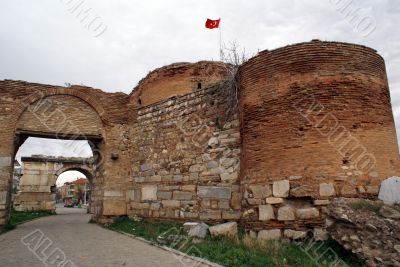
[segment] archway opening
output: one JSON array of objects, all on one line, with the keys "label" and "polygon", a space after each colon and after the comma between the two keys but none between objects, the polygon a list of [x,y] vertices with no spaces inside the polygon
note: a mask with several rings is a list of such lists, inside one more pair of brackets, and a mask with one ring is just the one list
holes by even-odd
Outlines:
[{"label": "archway opening", "polygon": [[[19,138],[20,142],[16,145],[19,149],[15,156],[15,161],[13,185],[13,193],[12,204],[15,210],[20,211],[54,211],[58,214],[65,214],[63,211],[57,212],[57,208],[65,208],[64,205],[73,208],[69,213],[73,213],[79,209],[79,213],[92,213],[93,207],[91,204],[92,196],[92,192],[94,188],[96,164],[100,161],[96,149],[96,143],[89,140],[68,140],[31,137]],[[70,195],[62,195],[63,186],[69,189],[65,192]]]},{"label": "archway opening", "polygon": [[68,170],[58,175],[55,185],[53,185],[51,191],[55,195],[56,209],[57,214],[84,213],[90,213],[91,193],[92,183],[92,179],[89,175],[89,178],[83,173],[77,170]]},{"label": "archway opening", "polygon": [[[39,86],[28,87],[18,92],[16,98],[8,98],[15,102],[10,105],[16,105],[16,108],[6,110],[15,113],[11,116],[11,113],[4,117],[6,122],[3,144],[0,146],[2,148],[2,154],[0,158],[1,184],[2,184],[0,193],[0,227],[10,222],[10,215],[12,214],[12,208],[21,210],[25,204],[30,204],[30,210],[42,209],[41,210],[48,210],[54,207],[54,199],[49,199],[49,195],[51,195],[51,187],[45,180],[55,180],[58,174],[41,179],[28,178],[35,182],[28,186],[21,184],[21,180],[24,180],[24,177],[41,174],[41,170],[34,170],[29,175],[23,170],[26,169],[22,159],[24,155],[21,152],[26,145],[37,138],[39,140],[47,139],[40,144],[36,144],[33,148],[39,148],[40,152],[32,149],[26,157],[38,156],[38,153],[45,156],[52,155],[53,157],[66,156],[61,153],[55,156],[52,154],[54,151],[61,151],[50,145],[51,142],[66,142],[68,147],[82,148],[81,145],[73,145],[79,143],[80,141],[85,142],[88,151],[91,151],[92,159],[81,162],[90,168],[94,166],[95,170],[92,176],[99,179],[93,179],[94,186],[92,190],[93,213],[92,219],[97,220],[103,215],[103,197],[101,189],[104,186],[105,164],[103,164],[103,156],[105,154],[105,142],[104,143],[105,129],[104,124],[108,122],[105,111],[95,98],[91,97],[88,93],[82,93],[74,88],[43,88]],[[23,205],[17,203],[17,198],[22,189],[28,189],[35,193],[23,199]],[[55,165],[57,168],[59,164],[52,160],[40,160],[48,163],[48,165]],[[19,173],[19,165],[22,173]],[[63,153],[65,150],[61,149]]]}]

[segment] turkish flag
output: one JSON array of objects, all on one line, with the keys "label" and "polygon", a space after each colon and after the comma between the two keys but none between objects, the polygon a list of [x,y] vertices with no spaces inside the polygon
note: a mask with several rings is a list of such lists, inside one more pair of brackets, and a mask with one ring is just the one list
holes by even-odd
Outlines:
[{"label": "turkish flag", "polygon": [[207,19],[206,24],[205,22],[205,27],[209,29],[219,28],[220,20],[220,19],[215,20]]}]

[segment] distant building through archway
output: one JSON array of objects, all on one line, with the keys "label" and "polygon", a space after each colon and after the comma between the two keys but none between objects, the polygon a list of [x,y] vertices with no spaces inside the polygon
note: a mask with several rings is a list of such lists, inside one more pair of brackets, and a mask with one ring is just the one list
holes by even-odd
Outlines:
[{"label": "distant building through archway", "polygon": [[[73,189],[76,190],[82,189],[82,181],[84,187],[92,188],[94,167],[92,158],[64,157],[56,157],[37,155],[29,157],[22,157],[23,168],[22,169],[22,174],[14,204],[15,209],[19,211],[46,210],[55,212],[57,196],[56,181],[59,176],[63,173],[70,170],[76,170],[82,173],[87,178],[88,184],[81,180],[77,183],[73,184]],[[77,201],[84,197],[86,204],[88,199],[86,198],[87,194],[83,196],[78,193],[71,195],[72,190],[67,190],[65,198],[71,197],[71,201]],[[90,203],[90,198],[88,202]]]}]

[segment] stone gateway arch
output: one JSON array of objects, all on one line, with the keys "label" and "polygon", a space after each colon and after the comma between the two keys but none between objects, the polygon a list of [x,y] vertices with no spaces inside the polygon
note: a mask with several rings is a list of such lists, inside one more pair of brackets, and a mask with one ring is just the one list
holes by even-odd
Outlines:
[{"label": "stone gateway arch", "polygon": [[[230,77],[230,66],[219,62],[177,63],[151,71],[129,95],[121,93],[107,93],[100,90],[82,86],[63,87],[8,80],[0,81],[0,184],[0,225],[6,224],[9,218],[11,182],[15,154],[21,144],[30,136],[76,140],[87,140],[92,148],[96,168],[94,172],[94,206],[93,219],[101,223],[122,215],[184,221],[197,220],[212,222],[236,221],[247,229],[260,230],[267,229],[292,230],[325,229],[325,208],[332,198],[339,196],[376,197],[382,180],[399,174],[399,156],[384,60],[374,50],[360,45],[314,40],[269,51],[262,51],[240,67],[236,77]],[[238,96],[238,104],[232,102],[232,93]]]},{"label": "stone gateway arch", "polygon": [[[45,210],[54,212],[56,208],[56,203],[55,199],[56,195],[56,182],[59,175],[67,171],[73,170],[78,171],[85,175],[91,188],[94,188],[94,173],[96,169],[92,158],[62,157],[53,157],[38,155],[34,155],[30,157],[22,157],[21,160],[23,164],[22,175],[18,188],[18,191],[14,203],[14,208],[18,211],[41,211]],[[90,205],[90,209],[88,209],[91,213],[95,213],[96,205]],[[96,198],[91,199],[96,204]]]}]

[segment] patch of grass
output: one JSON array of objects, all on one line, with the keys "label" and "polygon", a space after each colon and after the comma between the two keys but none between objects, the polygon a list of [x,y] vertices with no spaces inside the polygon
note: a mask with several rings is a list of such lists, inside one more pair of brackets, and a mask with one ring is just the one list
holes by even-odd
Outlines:
[{"label": "patch of grass", "polygon": [[[131,234],[140,237],[158,244],[167,246],[181,251],[187,254],[207,259],[225,266],[234,267],[294,266],[298,267],[303,266],[314,266],[318,267],[323,266],[349,266],[354,267],[363,266],[363,263],[357,261],[334,241],[308,243],[307,241],[301,242],[295,242],[273,241],[262,244],[256,242],[252,239],[245,235],[243,231],[239,231],[239,237],[234,240],[224,237],[212,237],[208,235],[202,242],[198,243],[188,237],[183,229],[181,224],[174,222],[158,222],[145,220],[140,222],[133,221],[126,217],[116,219],[112,224],[106,226],[107,228]],[[336,265],[332,264],[337,260],[336,255],[345,263]]]},{"label": "patch of grass", "polygon": [[245,239],[240,239],[235,242],[225,237],[212,238],[208,236],[204,242],[195,245],[195,249],[191,249],[188,251],[181,250],[190,255],[201,257],[225,266],[255,267],[274,266],[294,266],[298,267],[302,266],[313,267],[341,266],[360,267],[365,265],[356,259],[341,248],[338,244],[333,241],[321,242],[313,242],[309,240],[301,242],[268,241],[263,244],[253,241],[245,241]]},{"label": "patch of grass", "polygon": [[375,202],[362,199],[351,203],[349,204],[351,208],[355,209],[356,210],[371,211],[378,214],[378,213],[380,209],[383,205],[383,203]]},{"label": "patch of grass", "polygon": [[10,222],[2,227],[1,229],[0,227],[0,234],[2,234],[11,230],[16,229],[17,225],[36,218],[52,215],[56,215],[55,214],[54,212],[44,211],[26,211],[28,212],[22,211],[15,211],[14,208],[11,212]]},{"label": "patch of grass", "polygon": [[185,234],[181,224],[173,222],[164,221],[160,222],[142,221],[139,222],[131,220],[127,217],[121,217],[114,220],[114,223],[105,226],[111,229],[120,231],[134,235],[156,243],[161,243],[164,245],[172,244],[173,240],[169,240],[168,237],[181,235]]},{"label": "patch of grass", "polygon": [[10,225],[17,225],[30,220],[41,217],[53,215],[55,214],[54,212],[46,211],[18,211],[12,210],[11,213]]}]

